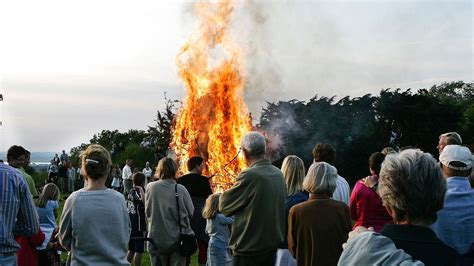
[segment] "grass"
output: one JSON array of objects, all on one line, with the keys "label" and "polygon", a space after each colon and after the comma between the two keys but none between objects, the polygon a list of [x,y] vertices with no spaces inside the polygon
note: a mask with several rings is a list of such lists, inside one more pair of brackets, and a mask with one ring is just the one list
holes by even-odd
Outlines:
[{"label": "grass", "polygon": [[[59,225],[60,220],[60,216],[63,210],[63,208],[65,201],[66,196],[68,196],[68,194],[62,194],[59,204],[58,217],[56,217],[57,224]],[[148,253],[146,252],[145,252],[142,257],[142,265],[147,266],[147,265],[151,265],[150,257]],[[194,254],[191,258],[191,264],[189,265],[196,266],[198,265],[197,258],[197,254]],[[67,252],[62,252],[61,255],[61,260],[65,262],[67,259]]]}]

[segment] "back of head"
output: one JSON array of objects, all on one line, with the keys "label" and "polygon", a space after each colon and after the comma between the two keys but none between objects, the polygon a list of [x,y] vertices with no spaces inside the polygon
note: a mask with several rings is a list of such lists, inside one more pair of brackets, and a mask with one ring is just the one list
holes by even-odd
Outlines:
[{"label": "back of head", "polygon": [[90,178],[96,180],[108,176],[112,164],[111,157],[109,153],[103,146],[96,144],[92,144],[87,147],[87,149],[81,153],[82,163],[82,168],[86,176]]},{"label": "back of head", "polygon": [[327,143],[317,143],[313,149],[312,154],[315,162],[326,162],[332,165],[334,165],[336,160],[336,152],[332,145],[331,145]]},{"label": "back of head", "polygon": [[461,145],[462,143],[462,139],[460,135],[456,132],[449,132],[440,135],[439,138],[444,137],[446,138],[446,144],[449,145]]},{"label": "back of head", "polygon": [[419,224],[428,225],[437,220],[436,212],[442,208],[444,203],[444,196],[446,192],[446,182],[443,177],[439,167],[436,161],[429,153],[425,153],[419,150],[409,149],[396,154],[391,154],[386,156],[381,168],[379,181],[378,192],[385,205],[393,210],[393,218],[395,222],[409,222],[413,224]]},{"label": "back of head", "polygon": [[56,201],[59,200],[60,196],[60,191],[58,187],[53,183],[49,183],[44,186],[42,191],[38,198],[37,202],[37,206],[44,209],[48,200],[52,200]]},{"label": "back of head", "polygon": [[369,158],[369,168],[372,172],[373,170],[377,176],[379,175],[382,163],[383,163],[385,156],[383,153],[379,152],[376,152],[372,154],[371,155]]},{"label": "back of head", "polygon": [[172,159],[168,157],[164,157],[159,161],[157,166],[156,169],[156,176],[160,179],[174,179],[176,176],[176,172],[177,174],[178,167],[175,161]]},{"label": "back of head", "polygon": [[132,175],[132,179],[133,185],[138,186],[144,187],[145,181],[146,178],[144,174],[140,172],[138,172]]},{"label": "back of head", "polygon": [[202,213],[202,217],[205,219],[214,219],[218,211],[219,201],[221,194],[222,193],[214,193],[216,194],[211,194],[206,200]]},{"label": "back of head", "polygon": [[10,147],[7,152],[7,160],[9,163],[14,160],[18,160],[21,156],[25,156],[26,152],[26,151],[22,146],[16,145],[14,145]]},{"label": "back of head", "polygon": [[311,165],[305,178],[303,182],[303,188],[308,192],[312,194],[325,195],[332,196],[336,188],[337,176],[337,169],[333,166],[325,162],[316,162]]},{"label": "back of head", "polygon": [[198,166],[199,166],[203,163],[204,159],[202,157],[198,156],[192,156],[187,162],[187,167],[188,171],[192,171],[193,170]]},{"label": "back of head", "polygon": [[303,190],[302,186],[305,175],[305,169],[303,161],[298,157],[294,155],[289,155],[283,161],[281,170],[283,174],[285,181],[287,189],[287,195],[289,196],[297,194]]},{"label": "back of head", "polygon": [[469,148],[464,146],[456,145],[446,145],[440,155],[439,159],[443,167],[442,168],[446,176],[450,177],[451,176],[468,176],[471,174],[473,161],[473,156]]},{"label": "back of head", "polygon": [[242,147],[249,157],[253,158],[257,158],[264,157],[266,149],[266,145],[265,138],[260,132],[252,131],[243,136],[243,137],[241,141],[241,145]]}]

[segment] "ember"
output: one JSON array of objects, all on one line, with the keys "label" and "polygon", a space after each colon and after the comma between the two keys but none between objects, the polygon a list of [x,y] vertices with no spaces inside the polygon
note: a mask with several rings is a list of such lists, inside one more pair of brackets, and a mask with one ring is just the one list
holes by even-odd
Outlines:
[{"label": "ember", "polygon": [[212,177],[212,182],[215,190],[220,191],[229,188],[235,180],[236,176],[245,165],[242,157],[238,156],[241,137],[250,130],[251,126],[247,107],[243,99],[244,71],[244,62],[241,49],[229,34],[229,25],[235,2],[229,0],[212,3],[208,1],[196,2],[195,9],[200,21],[198,30],[191,35],[188,41],[181,49],[175,60],[186,89],[186,96],[175,122],[172,145],[179,159],[180,171],[185,172],[185,163],[192,156],[200,155],[208,162],[204,170],[204,174]]}]

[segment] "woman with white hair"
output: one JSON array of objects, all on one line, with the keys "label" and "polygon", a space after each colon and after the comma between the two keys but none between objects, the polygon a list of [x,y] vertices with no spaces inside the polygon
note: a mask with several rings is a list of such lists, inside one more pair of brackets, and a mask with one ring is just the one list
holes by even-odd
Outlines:
[{"label": "woman with white hair", "polygon": [[336,168],[325,162],[312,163],[303,183],[303,188],[310,193],[310,197],[308,201],[296,205],[290,209],[288,221],[288,248],[297,261],[297,265],[336,265],[342,252],[342,244],[347,240],[351,227],[351,221],[348,206],[342,202],[330,199],[336,187],[337,173]]},{"label": "woman with white hair", "polygon": [[386,224],[380,233],[391,239],[397,248],[402,249],[416,260],[420,260],[427,265],[454,265],[458,257],[457,252],[443,243],[428,226],[437,220],[437,211],[443,208],[446,191],[446,182],[436,161],[430,154],[414,149],[409,149],[397,154],[391,154],[386,157],[381,168],[378,188],[378,192],[388,212],[392,217],[394,224]]}]

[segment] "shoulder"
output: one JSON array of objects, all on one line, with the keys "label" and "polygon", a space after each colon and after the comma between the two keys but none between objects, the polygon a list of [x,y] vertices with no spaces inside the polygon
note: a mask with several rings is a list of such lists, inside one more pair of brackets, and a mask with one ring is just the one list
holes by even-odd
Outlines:
[{"label": "shoulder", "polygon": [[178,192],[184,193],[188,193],[188,191],[184,185],[178,184],[177,183],[177,188]]},{"label": "shoulder", "polygon": [[345,178],[341,177],[343,176],[338,175],[337,178],[337,183],[338,185],[342,185],[346,187],[349,187],[349,185]]},{"label": "shoulder", "polygon": [[333,206],[334,209],[341,211],[349,211],[349,207],[344,202],[337,200],[332,199],[328,201],[327,204]]}]

